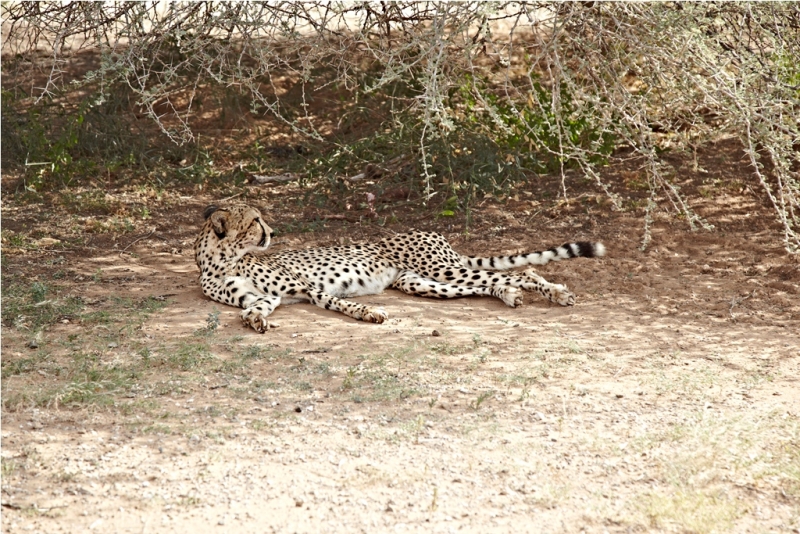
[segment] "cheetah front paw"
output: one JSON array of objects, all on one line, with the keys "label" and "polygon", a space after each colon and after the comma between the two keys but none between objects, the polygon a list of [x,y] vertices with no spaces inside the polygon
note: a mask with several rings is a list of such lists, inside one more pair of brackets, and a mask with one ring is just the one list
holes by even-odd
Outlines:
[{"label": "cheetah front paw", "polygon": [[260,333],[266,333],[271,327],[276,329],[279,325],[275,323],[270,324],[267,319],[268,316],[261,311],[255,308],[249,308],[241,311],[241,318],[244,325],[252,328]]},{"label": "cheetah front paw", "polygon": [[575,303],[575,295],[570,292],[564,285],[553,285],[549,288],[550,292],[549,300],[562,306],[573,306]]},{"label": "cheetah front paw", "polygon": [[362,320],[366,322],[370,322],[380,324],[388,319],[388,315],[383,308],[367,308],[362,316]]},{"label": "cheetah front paw", "polygon": [[502,299],[505,304],[510,307],[515,308],[523,304],[523,293],[516,288],[512,287],[506,287],[501,290],[498,296]]}]

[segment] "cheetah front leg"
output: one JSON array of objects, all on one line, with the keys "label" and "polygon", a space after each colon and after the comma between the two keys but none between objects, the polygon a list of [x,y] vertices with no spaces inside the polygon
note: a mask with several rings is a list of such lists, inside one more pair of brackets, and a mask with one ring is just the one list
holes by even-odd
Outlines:
[{"label": "cheetah front leg", "polygon": [[213,300],[228,305],[244,308],[240,315],[243,323],[261,333],[266,332],[270,327],[267,318],[281,302],[281,297],[275,294],[271,295],[266,294],[249,279],[241,276],[230,276],[220,279],[208,276],[201,279],[201,285],[204,294]]},{"label": "cheetah front leg", "polygon": [[315,305],[322,308],[339,312],[356,319],[379,324],[388,319],[388,315],[383,308],[375,308],[342,299],[320,290],[310,289],[306,289],[304,292],[307,298]]},{"label": "cheetah front leg", "polygon": [[516,307],[522,304],[522,293],[515,288],[508,286],[475,286],[457,285],[435,281],[421,276],[412,271],[403,271],[391,287],[415,296],[438,298],[453,298],[469,296],[494,296],[501,299],[510,307]]},{"label": "cheetah front leg", "polygon": [[270,327],[275,328],[278,324],[268,322],[267,318],[281,302],[281,296],[266,296],[266,295],[255,300],[241,312],[240,316],[245,326],[251,327],[260,333],[265,333]]}]

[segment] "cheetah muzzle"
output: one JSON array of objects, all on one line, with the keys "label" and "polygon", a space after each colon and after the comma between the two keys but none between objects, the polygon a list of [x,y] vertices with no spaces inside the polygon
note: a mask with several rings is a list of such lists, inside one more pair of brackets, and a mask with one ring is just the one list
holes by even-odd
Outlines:
[{"label": "cheetah muzzle", "polygon": [[569,243],[543,251],[506,256],[484,257],[465,256],[455,252],[441,234],[416,231],[384,239],[376,243],[268,253],[272,232],[257,209],[246,206],[219,207],[210,206],[204,211],[205,222],[194,247],[203,293],[214,301],[243,308],[241,315],[243,323],[259,332],[265,332],[271,327],[268,318],[278,305],[307,300],[322,308],[337,311],[356,319],[380,324],[388,319],[387,311],[345,300],[349,297],[377,294],[390,287],[415,296],[445,298],[481,295],[498,297],[511,308],[521,306],[523,299],[521,289],[533,291],[562,306],[573,306],[576,298],[565,286],[550,283],[531,270],[504,273],[500,271],[577,257],[602,257],[606,248],[600,243]]}]

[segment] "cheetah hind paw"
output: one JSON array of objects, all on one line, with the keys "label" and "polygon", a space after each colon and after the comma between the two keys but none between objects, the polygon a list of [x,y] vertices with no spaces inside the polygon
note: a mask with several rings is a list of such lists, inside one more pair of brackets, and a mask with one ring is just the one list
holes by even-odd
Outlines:
[{"label": "cheetah hind paw", "polygon": [[246,309],[241,312],[241,318],[244,325],[252,328],[260,333],[265,333],[271,328],[276,328],[280,325],[276,323],[269,323],[265,314],[259,310],[250,308],[251,309]]},{"label": "cheetah hind paw", "polygon": [[498,296],[502,299],[505,304],[510,307],[515,308],[523,304],[523,293],[518,289],[514,287],[507,287],[503,288]]},{"label": "cheetah hind paw", "polygon": [[562,306],[573,306],[575,303],[575,295],[570,292],[564,285],[551,285],[549,300]]},{"label": "cheetah hind paw", "polygon": [[362,320],[366,322],[370,322],[380,324],[388,319],[388,315],[386,311],[382,308],[367,308],[366,312],[362,316]]}]

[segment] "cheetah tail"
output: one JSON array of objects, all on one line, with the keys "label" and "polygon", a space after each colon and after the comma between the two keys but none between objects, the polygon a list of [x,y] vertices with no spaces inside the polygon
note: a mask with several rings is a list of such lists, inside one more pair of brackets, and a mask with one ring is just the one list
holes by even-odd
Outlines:
[{"label": "cheetah tail", "polygon": [[464,267],[502,270],[531,265],[544,265],[552,261],[577,257],[601,257],[605,255],[605,247],[602,243],[579,242],[575,243],[569,243],[543,251],[509,256],[485,257],[463,257]]}]

